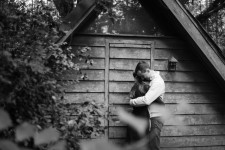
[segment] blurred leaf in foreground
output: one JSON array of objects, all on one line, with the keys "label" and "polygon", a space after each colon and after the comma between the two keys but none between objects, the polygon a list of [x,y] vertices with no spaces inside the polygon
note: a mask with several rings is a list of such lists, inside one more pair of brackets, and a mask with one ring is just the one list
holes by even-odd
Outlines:
[{"label": "blurred leaf in foreground", "polygon": [[66,142],[64,141],[60,141],[58,142],[54,145],[49,148],[48,150],[66,150]]},{"label": "blurred leaf in foreground", "polygon": [[177,106],[177,112],[182,113],[187,113],[191,111],[193,109],[190,104],[184,101],[180,102]]},{"label": "blurred leaf in foreground", "polygon": [[16,144],[11,141],[5,140],[1,140],[0,143],[0,149],[3,150],[20,150]]},{"label": "blurred leaf in foreground", "polygon": [[105,139],[101,139],[97,140],[81,142],[80,147],[81,145],[81,150],[121,150],[123,149],[119,147],[114,144],[110,143]]},{"label": "blurred leaf in foreground", "polygon": [[120,109],[118,110],[118,114],[120,121],[121,121],[127,124],[136,130],[141,136],[145,135],[146,129],[148,125],[148,120],[136,117],[133,115],[129,113],[122,109]]},{"label": "blurred leaf in foreground", "polygon": [[34,136],[34,141],[35,145],[47,144],[51,142],[54,142],[58,140],[60,135],[59,134],[58,130],[54,128],[50,127],[50,128],[44,130],[38,133]]},{"label": "blurred leaf in foreground", "polygon": [[6,129],[7,128],[11,126],[12,126],[12,122],[8,113],[2,109],[0,109],[0,130]]},{"label": "blurred leaf in foreground", "polygon": [[16,138],[16,141],[22,141],[34,136],[36,130],[35,126],[32,125],[28,123],[24,123],[22,124],[16,128],[15,134]]}]

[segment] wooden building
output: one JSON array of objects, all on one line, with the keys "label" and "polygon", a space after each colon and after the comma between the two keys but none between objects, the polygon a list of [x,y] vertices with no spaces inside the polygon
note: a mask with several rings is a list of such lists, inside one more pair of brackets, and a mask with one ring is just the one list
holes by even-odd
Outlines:
[{"label": "wooden building", "polygon": [[[88,79],[66,89],[68,102],[77,103],[87,100],[91,101],[94,100],[98,102],[108,104],[109,118],[116,118],[117,107],[123,107],[129,110],[128,98],[128,94],[134,82],[132,75],[133,70],[139,61],[144,60],[150,63],[152,69],[159,70],[166,84],[166,91],[164,99],[166,106],[175,116],[173,120],[167,120],[162,132],[161,143],[162,149],[181,150],[225,150],[225,119],[224,115],[225,111],[224,107],[225,85],[225,60],[218,47],[191,14],[182,6],[178,0],[113,0],[114,5],[111,13],[117,17],[113,19],[106,13],[96,14],[97,5],[94,0],[82,0],[73,12],[66,17],[65,22],[70,23],[71,28],[59,43],[66,41],[72,46],[74,51],[84,46],[91,47],[90,55],[94,61],[94,65],[83,71],[88,74]],[[110,120],[107,125],[107,137],[110,141],[121,142],[125,140],[126,136],[126,126],[123,124],[118,124]],[[178,60],[176,71],[168,71],[168,61],[172,56]],[[67,80],[73,80],[73,74],[65,75]]]}]

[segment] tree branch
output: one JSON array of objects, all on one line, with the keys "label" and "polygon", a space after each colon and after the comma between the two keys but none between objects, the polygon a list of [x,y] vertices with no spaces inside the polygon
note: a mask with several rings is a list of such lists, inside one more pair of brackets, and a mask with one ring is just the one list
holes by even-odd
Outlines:
[{"label": "tree branch", "polygon": [[225,8],[225,0],[215,0],[209,7],[205,9],[202,13],[197,16],[196,15],[196,19],[200,21],[202,23],[206,22],[207,19],[211,16],[216,13],[220,10],[224,8]]}]

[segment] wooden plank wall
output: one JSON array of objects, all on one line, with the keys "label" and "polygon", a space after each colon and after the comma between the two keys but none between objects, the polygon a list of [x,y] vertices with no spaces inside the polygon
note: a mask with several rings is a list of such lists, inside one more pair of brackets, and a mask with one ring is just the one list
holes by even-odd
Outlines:
[{"label": "wooden plank wall", "polygon": [[[116,113],[118,108],[123,107],[129,111],[132,109],[128,104],[128,94],[133,84],[132,72],[139,60],[144,60],[149,61],[150,54],[145,48],[140,52],[137,48],[131,53],[124,49],[109,47],[109,53],[110,57],[108,60],[105,58],[107,49],[107,41],[111,42],[121,40],[133,40],[141,42],[154,41],[155,45],[154,56],[154,69],[160,71],[162,76],[166,83],[166,93],[164,99],[166,106],[174,116],[165,122],[162,133],[161,142],[162,149],[205,150],[220,150],[225,149],[225,119],[224,98],[219,87],[211,77],[200,60],[187,45],[183,41],[173,38],[166,38],[122,37],[83,35],[73,37],[72,45],[74,50],[82,46],[90,46],[92,50],[90,52],[95,64],[85,71],[90,79],[79,83],[66,88],[68,102],[73,103],[79,103],[85,100],[96,100],[97,102],[109,104],[109,118],[107,134],[110,141],[117,143],[123,143],[126,138],[126,125],[112,121],[117,117]],[[179,60],[176,72],[168,72],[167,67],[168,59],[172,56]],[[73,80],[72,74],[69,75],[65,74],[67,80]],[[107,61],[109,61],[109,70],[104,69],[107,67]],[[105,78],[108,78],[107,85]],[[104,74],[108,72],[108,77]]]}]

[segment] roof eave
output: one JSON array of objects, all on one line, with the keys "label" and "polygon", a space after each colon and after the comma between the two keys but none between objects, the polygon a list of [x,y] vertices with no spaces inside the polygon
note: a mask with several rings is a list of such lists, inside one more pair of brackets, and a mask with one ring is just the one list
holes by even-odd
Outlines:
[{"label": "roof eave", "polygon": [[68,26],[70,29],[66,31],[66,34],[56,42],[59,46],[60,45],[66,41],[81,25],[82,24],[86,21],[87,21],[90,16],[96,13],[95,8],[96,10],[97,5],[95,1],[96,0],[83,0],[76,6],[78,7],[74,8],[72,12],[66,16],[63,20],[63,24],[60,26]]},{"label": "roof eave", "polygon": [[204,30],[202,27],[195,19],[184,7],[179,1],[175,0],[161,0],[165,6],[167,6],[170,11],[179,23],[180,26],[185,30],[189,37],[189,41],[195,45],[198,54],[202,57],[204,62],[208,65],[212,74],[218,82],[218,84],[223,88],[221,89],[225,90],[225,64],[223,56],[218,52],[219,50],[218,46],[215,43],[208,35]]}]

